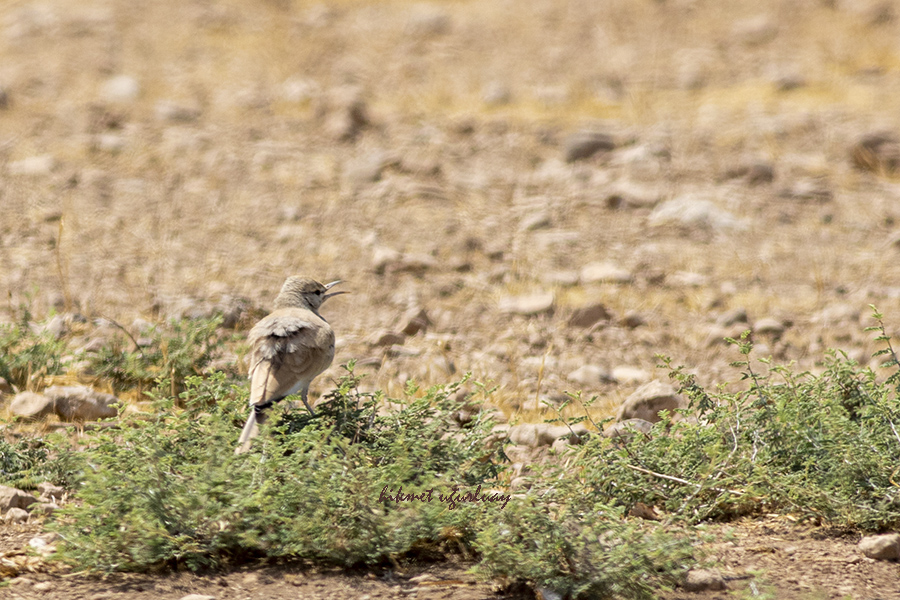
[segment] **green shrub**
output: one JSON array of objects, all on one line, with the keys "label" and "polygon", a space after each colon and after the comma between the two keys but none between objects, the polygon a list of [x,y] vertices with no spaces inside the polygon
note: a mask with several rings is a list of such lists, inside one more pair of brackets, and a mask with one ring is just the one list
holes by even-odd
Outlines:
[{"label": "green shrub", "polygon": [[[780,512],[848,528],[877,530],[900,527],[897,478],[900,450],[898,391],[900,364],[879,321],[878,340],[884,342],[889,372],[886,381],[836,351],[827,354],[822,374],[801,373],[752,356],[753,345],[745,338],[733,341],[740,353],[741,390],[705,389],[684,368],[667,366],[691,404],[680,420],[664,419],[648,434],[613,440],[593,435],[560,459],[535,468],[529,476],[530,488],[511,495],[503,485],[511,476],[491,420],[482,414],[462,429],[453,420],[459,383],[422,390],[410,384],[397,410],[379,412],[383,394],[360,392],[352,367],[318,406],[316,418],[283,402],[248,454],[234,456],[233,448],[247,413],[247,385],[233,383],[223,373],[197,376],[218,343],[202,324],[181,336],[143,366],[142,386],[151,374],[162,373],[150,395],[156,407],[151,415],[125,414],[118,428],[90,431],[87,449],[74,453],[63,440],[0,445],[0,475],[7,481],[32,481],[47,476],[76,490],[78,501],[63,509],[53,526],[62,536],[59,558],[95,571],[140,570],[166,565],[196,569],[260,558],[300,560],[346,566],[391,563],[407,557],[438,558],[454,552],[476,560],[479,572],[544,587],[573,598],[602,597],[646,598],[678,582],[696,562],[694,524],[750,514]],[[660,509],[662,523],[625,517],[638,502]],[[447,501],[452,491],[485,493],[496,502]],[[396,498],[400,493],[420,495],[418,500]],[[199,351],[188,348],[188,338],[201,346]]]},{"label": "green shrub", "polygon": [[67,440],[61,435],[52,435],[47,438],[36,437],[26,438],[13,443],[0,438],[0,484],[18,488],[32,489],[39,483],[47,481],[60,485],[71,486],[74,477],[84,467],[80,462],[80,455],[71,449]]},{"label": "green shrub", "polygon": [[171,328],[154,328],[149,332],[150,342],[147,347],[137,348],[134,338],[117,336],[109,344],[102,347],[98,352],[84,355],[93,374],[107,381],[117,390],[137,389],[142,390],[150,389],[158,379],[167,379],[173,395],[183,391],[185,378],[200,374],[218,354],[224,344],[217,331],[222,319],[218,316],[210,319],[182,320],[171,322]]},{"label": "green shrub", "polygon": [[[459,383],[422,390],[410,385],[398,411],[381,414],[376,410],[380,395],[361,393],[351,371],[317,408],[317,417],[285,406],[280,418],[273,418],[247,454],[234,456],[233,449],[246,412],[246,387],[230,385],[222,374],[188,378],[181,399],[185,410],[177,410],[173,397],[157,395],[157,413],[147,421],[124,421],[120,430],[96,432],[86,455],[86,467],[77,485],[79,502],[64,509],[54,526],[63,538],[59,557],[79,567],[100,571],[145,569],[159,565],[184,566],[194,569],[243,561],[250,557],[304,560],[346,566],[395,562],[407,556],[434,558],[457,552],[468,558],[481,557],[480,570],[586,596],[606,589],[626,597],[648,597],[652,590],[673,582],[692,562],[690,544],[647,524],[623,522],[621,511],[586,498],[581,480],[512,499],[496,488],[505,468],[503,452],[492,436],[493,421],[481,416],[463,430],[451,424]],[[495,502],[448,501],[470,491],[489,495]],[[419,494],[421,499],[397,501],[397,494]]]},{"label": "green shrub", "polygon": [[[900,491],[894,482],[900,461],[900,437],[897,432],[900,415],[895,389],[839,352],[828,353],[822,375],[796,374],[786,367],[773,365],[766,359],[751,361],[752,344],[745,339],[736,343],[744,359],[734,364],[742,369],[747,389],[734,393],[704,390],[681,367],[670,372],[691,400],[691,408],[682,412],[688,419],[673,423],[669,420],[656,424],[649,436],[638,435],[626,444],[611,444],[595,439],[583,450],[583,457],[606,466],[587,472],[595,497],[629,507],[638,501],[663,507],[669,514],[695,522],[763,512],[785,512],[838,526],[877,530],[900,526]],[[757,363],[764,365],[761,373],[754,369]]]},{"label": "green shrub", "polygon": [[65,367],[63,357],[66,350],[65,341],[55,339],[50,333],[35,333],[29,325],[30,315],[25,311],[22,318],[18,323],[0,326],[0,376],[20,389],[29,389],[32,382],[44,376],[54,375],[62,373]]},{"label": "green shrub", "polygon": [[513,502],[482,527],[474,545],[482,557],[477,569],[493,576],[504,576],[550,589],[569,598],[653,598],[661,589],[673,587],[682,581],[687,570],[697,564],[692,540],[697,534],[674,527],[664,528],[653,522],[625,518],[625,510],[599,500],[576,474],[591,468],[590,463],[581,460],[567,468],[555,466],[542,470],[532,478],[534,485],[521,501]]}]

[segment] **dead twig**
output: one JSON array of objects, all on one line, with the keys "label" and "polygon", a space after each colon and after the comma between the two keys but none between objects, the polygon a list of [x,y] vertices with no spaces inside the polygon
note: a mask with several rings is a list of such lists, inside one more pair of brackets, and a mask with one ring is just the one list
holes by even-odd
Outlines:
[{"label": "dead twig", "polygon": [[[632,465],[625,465],[627,468],[650,475],[655,477],[698,488],[704,487],[700,484],[676,477],[652,471]],[[736,490],[732,490],[724,488],[714,487],[709,488],[718,492],[723,492],[732,494],[736,496],[745,496],[744,492]]]}]

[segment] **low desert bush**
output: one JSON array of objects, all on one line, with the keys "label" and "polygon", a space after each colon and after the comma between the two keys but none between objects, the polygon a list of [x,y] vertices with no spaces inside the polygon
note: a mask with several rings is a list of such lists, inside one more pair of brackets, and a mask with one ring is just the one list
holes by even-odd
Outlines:
[{"label": "low desert bush", "polygon": [[98,352],[85,354],[83,358],[88,362],[92,374],[110,383],[115,390],[141,389],[150,389],[158,379],[165,378],[171,386],[170,393],[176,394],[184,389],[184,382],[187,377],[200,374],[218,354],[224,344],[218,328],[222,320],[221,315],[207,319],[181,320],[171,322],[168,327],[154,327],[148,333],[146,344],[138,347],[134,337],[121,335],[112,339],[110,343],[100,348]]},{"label": "low desert bush", "polygon": [[356,376],[349,372],[319,406],[314,419],[301,408],[281,407],[247,455],[234,456],[233,450],[246,410],[246,388],[229,384],[222,375],[188,378],[181,399],[185,409],[178,410],[172,397],[156,392],[156,413],[148,420],[123,420],[119,429],[96,431],[85,454],[85,469],[72,483],[79,501],[63,510],[53,526],[62,536],[59,557],[81,568],[100,571],[140,570],[163,565],[196,569],[258,558],[301,560],[346,566],[392,564],[407,557],[432,558],[454,554],[480,559],[479,568],[486,573],[534,583],[577,596],[612,591],[624,597],[648,597],[661,586],[674,584],[693,561],[690,542],[647,524],[624,521],[621,510],[584,495],[585,487],[576,480],[559,482],[511,497],[498,483],[506,462],[489,417],[479,417],[463,429],[453,423],[452,414],[460,408],[456,395],[459,383],[422,390],[410,385],[395,411],[379,412],[380,395],[359,392]]},{"label": "low desert bush", "polygon": [[[163,566],[196,569],[234,564],[250,559],[295,560],[336,565],[390,565],[409,557],[424,559],[457,554],[476,561],[476,569],[496,579],[524,581],[572,597],[650,597],[662,587],[675,585],[697,561],[694,526],[700,522],[775,512],[860,531],[900,527],[897,475],[900,456],[898,392],[900,365],[878,316],[877,340],[885,345],[886,378],[834,351],[826,356],[821,374],[801,373],[754,356],[748,336],[732,341],[741,356],[734,364],[743,382],[739,391],[703,388],[687,370],[664,361],[691,405],[664,419],[648,433],[613,439],[593,435],[528,473],[528,486],[509,492],[510,473],[501,438],[486,412],[462,428],[452,418],[460,410],[459,383],[422,389],[410,384],[401,399],[360,391],[352,366],[320,403],[315,417],[286,403],[279,405],[250,452],[236,457],[232,452],[247,411],[247,386],[218,373],[195,375],[208,353],[183,354],[183,392],[173,393],[171,374],[162,373],[148,393],[156,408],[150,413],[124,413],[116,427],[90,430],[77,451],[63,439],[0,448],[0,470],[7,481],[33,481],[40,476],[68,484],[77,499],[60,512],[51,526],[61,535],[58,558],[93,571],[141,570]],[[660,522],[627,516],[639,503],[657,511]],[[171,347],[188,346],[183,334]]]},{"label": "low desert bush", "polygon": [[900,526],[900,488],[897,483],[900,460],[900,405],[897,401],[898,362],[881,325],[877,340],[887,344],[889,378],[881,381],[873,370],[862,367],[839,351],[827,354],[822,374],[794,373],[789,367],[774,365],[767,359],[751,359],[753,345],[746,337],[733,341],[743,358],[733,365],[739,368],[747,389],[737,392],[704,389],[681,367],[669,371],[691,402],[681,421],[663,420],[647,435],[638,434],[618,445],[596,440],[583,447],[582,456],[605,467],[584,472],[596,497],[629,507],[638,502],[657,506],[670,515],[693,522],[766,512],[786,513],[839,527],[879,530]]},{"label": "low desert bush", "polygon": [[33,382],[47,376],[59,374],[64,370],[65,364],[64,357],[66,350],[65,342],[48,332],[44,332],[32,325],[29,312],[23,310],[21,317],[15,324],[0,324],[0,376],[21,390],[31,389]]}]

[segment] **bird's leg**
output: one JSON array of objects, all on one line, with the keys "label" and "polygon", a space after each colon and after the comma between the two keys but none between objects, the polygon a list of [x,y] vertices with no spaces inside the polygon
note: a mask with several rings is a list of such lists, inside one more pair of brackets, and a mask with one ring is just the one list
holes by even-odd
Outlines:
[{"label": "bird's leg", "polygon": [[315,413],[308,402],[308,389],[304,388],[301,392],[301,398],[305,406],[309,412],[311,416],[315,417]]}]

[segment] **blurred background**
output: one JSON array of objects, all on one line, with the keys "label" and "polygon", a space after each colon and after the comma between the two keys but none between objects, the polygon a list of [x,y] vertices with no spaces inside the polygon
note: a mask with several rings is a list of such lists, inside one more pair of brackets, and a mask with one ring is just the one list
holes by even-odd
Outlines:
[{"label": "blurred background", "polygon": [[38,327],[51,327],[75,349],[101,344],[114,333],[97,319],[113,319],[136,335],[148,324],[225,312],[239,333],[268,309],[286,275],[345,280],[352,295],[335,298],[321,310],[339,333],[337,363],[357,358],[373,386],[395,390],[411,377],[425,384],[454,380],[467,371],[497,384],[509,410],[534,410],[577,389],[601,397],[598,410],[610,412],[641,383],[666,376],[655,369],[659,352],[691,366],[705,383],[734,378],[725,338],[751,328],[760,353],[816,370],[827,347],[841,347],[866,364],[872,351],[869,303],[885,311],[889,329],[900,322],[898,198],[900,78],[900,13],[896,2],[833,0],[660,0],[440,2],[156,1],[9,1],[0,5],[0,321],[19,319],[26,307]]}]

